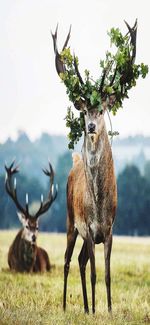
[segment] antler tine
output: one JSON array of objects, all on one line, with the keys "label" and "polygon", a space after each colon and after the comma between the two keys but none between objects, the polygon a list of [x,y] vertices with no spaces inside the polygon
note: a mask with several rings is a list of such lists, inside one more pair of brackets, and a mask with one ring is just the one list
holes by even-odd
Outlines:
[{"label": "antler tine", "polygon": [[74,65],[77,76],[78,77],[81,84],[82,86],[84,83],[80,73],[78,67],[78,63],[77,65],[75,54],[74,55]]},{"label": "antler tine", "polygon": [[[54,49],[55,53],[58,53],[57,40],[58,25],[58,22],[56,28],[54,35],[51,31],[52,38],[53,36],[54,45]],[[65,42],[63,47],[62,49],[63,51],[66,47],[70,38],[71,30],[71,24],[69,30],[69,31]]]},{"label": "antler tine", "polygon": [[19,165],[15,165],[17,166],[14,168],[13,167],[15,163],[15,159],[14,159],[9,167],[7,167],[6,161],[5,164],[5,169],[7,173],[12,173],[13,174],[19,172]]},{"label": "antler tine", "polygon": [[49,171],[51,183],[52,183],[51,186],[53,184],[54,178],[54,171],[52,166],[49,160],[49,165],[50,171]]},{"label": "antler tine", "polygon": [[26,195],[26,211],[28,215],[29,213],[29,205],[28,207],[29,201],[29,197],[27,192]]},{"label": "antler tine", "polygon": [[69,31],[65,42],[62,50],[64,50],[67,46],[68,42],[70,38],[71,32],[71,24],[69,30]]},{"label": "antler tine", "polygon": [[[80,111],[83,110],[84,110],[85,106],[85,100],[81,98],[79,100],[74,102],[74,105],[76,109]],[[78,66],[75,55],[74,53],[74,65],[75,71],[81,85],[84,85],[84,83],[78,68]]]},{"label": "antler tine", "polygon": [[49,170],[47,169],[43,169],[43,171],[46,175],[50,177],[50,188],[49,195],[48,193],[49,198],[53,197],[53,193],[54,183],[53,185],[54,181],[54,171],[52,166],[49,160]]},{"label": "antler tine", "polygon": [[54,35],[51,30],[51,34],[53,39],[54,51],[56,55],[58,53],[57,42],[57,36],[58,26],[58,22],[56,28]]},{"label": "antler tine", "polygon": [[5,166],[6,172],[5,187],[7,192],[15,203],[17,207],[19,210],[20,211],[24,213],[25,216],[27,211],[21,206],[21,205],[18,200],[17,195],[17,189],[16,178],[14,181],[14,187],[12,187],[12,175],[18,172],[19,172],[19,170],[18,166],[14,167],[13,167],[15,162],[14,160],[8,168],[5,163]]},{"label": "antler tine", "polygon": [[134,25],[131,29],[130,25],[124,20],[124,21],[128,29],[128,33],[126,34],[130,33],[130,34],[137,29],[137,17],[134,24]]},{"label": "antler tine", "polygon": [[42,214],[46,212],[50,207],[53,202],[56,198],[58,191],[58,186],[56,186],[55,193],[54,195],[54,171],[52,166],[49,160],[49,169],[42,169],[43,171],[46,176],[49,176],[50,180],[50,188],[47,199],[43,202],[43,195],[41,195],[41,203],[39,209],[35,215],[35,218],[37,218]]},{"label": "antler tine", "polygon": [[[53,40],[54,49],[55,55],[55,62],[56,70],[59,76],[60,76],[61,73],[65,73],[66,71],[66,67],[61,58],[61,56],[59,52],[58,53],[57,40],[58,25],[57,23],[56,29],[54,35],[51,31],[51,33]],[[77,110],[83,110],[85,106],[85,102],[84,100],[80,98],[81,99],[75,102],[74,101],[74,105]],[[79,79],[81,85],[85,84],[84,83],[80,74],[76,60],[74,55],[74,65],[75,71]],[[67,47],[69,39],[70,39],[71,31],[71,24],[69,30],[69,31],[63,47],[62,50],[62,51]]]},{"label": "antler tine", "polygon": [[[127,67],[123,70],[119,71],[120,75],[121,94],[122,98],[127,96],[124,85],[132,80],[133,76],[133,65],[135,61],[136,53],[136,45],[137,25],[137,19],[136,19],[133,27],[131,28],[129,24],[124,20],[125,23],[128,29],[128,31],[125,36],[125,38],[128,34],[127,42],[127,44],[129,40],[132,47],[128,49],[128,63]],[[114,105],[117,99],[116,100],[116,95],[115,91],[111,94],[109,94],[109,106],[111,109]],[[112,86],[115,80],[115,78],[119,68],[118,69],[118,65],[116,62],[116,67],[114,68],[114,72],[112,77],[111,78],[109,86],[110,87]],[[105,75],[102,76],[105,78]]]},{"label": "antler tine", "polygon": [[[55,62],[56,70],[58,74],[59,75],[61,74],[59,73],[64,73],[66,69],[65,70],[65,66],[61,59],[61,57],[58,51],[57,42],[57,35],[58,29],[58,25],[57,23],[56,29],[54,35],[51,31],[51,33],[53,40],[54,49],[55,55]],[[68,43],[70,37],[71,29],[71,25],[66,39],[66,40],[64,44],[63,49],[64,50]]]},{"label": "antler tine", "polygon": [[5,168],[8,170],[11,170],[14,165],[15,161],[15,159],[14,159],[9,167],[8,168],[5,164]]},{"label": "antler tine", "polygon": [[128,23],[124,20],[125,23],[128,29],[128,33],[126,34],[130,33],[131,41],[132,47],[133,45],[133,50],[131,62],[133,64],[135,60],[136,54],[136,43],[137,27],[137,19],[136,19],[133,27],[131,28]]},{"label": "antler tine", "polygon": [[111,67],[113,63],[112,61],[107,65],[108,66],[104,68],[103,71],[103,75],[102,76],[100,85],[99,90],[100,94],[103,94],[103,90],[105,79],[107,75],[108,74]]},{"label": "antler tine", "polygon": [[[53,202],[56,198],[58,193],[58,184],[56,184],[55,189],[55,195],[53,192]],[[53,188],[54,188],[54,187],[53,186]]]},{"label": "antler tine", "polygon": [[104,69],[101,81],[99,89],[100,95],[102,92],[103,88],[106,75],[106,69]]},{"label": "antler tine", "polygon": [[50,176],[51,185],[52,185],[54,178],[54,171],[50,162],[49,160],[49,170],[45,168],[46,169],[42,169],[45,175]]},{"label": "antler tine", "polygon": [[61,59],[60,55],[58,51],[57,42],[57,37],[58,25],[57,23],[56,29],[54,35],[51,31],[51,34],[53,39],[53,43],[55,55],[55,62],[56,70],[59,76],[60,73],[64,73],[65,71],[65,67]]},{"label": "antler tine", "polygon": [[118,67],[117,64],[112,78],[110,82],[109,87],[111,87],[113,85],[117,72]]}]

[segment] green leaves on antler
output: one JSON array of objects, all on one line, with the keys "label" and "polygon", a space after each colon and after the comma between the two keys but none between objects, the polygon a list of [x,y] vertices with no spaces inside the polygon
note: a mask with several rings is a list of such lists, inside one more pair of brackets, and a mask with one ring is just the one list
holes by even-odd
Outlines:
[{"label": "green leaves on antler", "polygon": [[[111,87],[112,92],[114,92],[116,98],[114,105],[110,109],[115,115],[118,109],[118,108],[122,106],[124,98],[128,98],[128,90],[135,86],[136,86],[136,81],[140,75],[145,78],[148,71],[148,66],[142,63],[137,65],[134,63],[135,59],[136,50],[136,29],[132,28],[134,29],[131,29],[132,33],[135,33],[135,39],[133,44],[131,32],[123,36],[118,28],[116,29],[112,28],[108,34],[110,36],[111,44],[113,44],[117,47],[117,51],[115,55],[113,55],[109,52],[107,53],[106,60],[106,65],[109,65],[109,62],[112,62],[111,68],[108,75],[107,79],[105,79],[104,92],[107,91],[107,86],[112,86]],[[108,84],[110,79],[110,85]],[[131,41],[129,40],[131,36]],[[136,26],[136,22],[134,26]]]},{"label": "green leaves on antler", "polygon": [[79,140],[82,135],[82,133],[84,130],[84,117],[82,112],[80,113],[80,117],[74,117],[74,113],[71,111],[71,107],[68,107],[67,112],[67,116],[65,117],[66,121],[66,126],[70,128],[70,133],[69,131],[68,137],[70,141],[68,145],[69,150],[70,149],[74,149],[74,144],[76,144]]},{"label": "green leaves on antler", "polygon": [[133,52],[135,45],[130,40],[131,35],[129,33],[123,36],[118,28],[116,29],[112,28],[108,34],[110,37],[111,45],[115,45],[117,48],[116,54],[112,54],[111,52],[106,52],[106,56],[105,60],[100,60],[101,77],[94,82],[90,76],[89,71],[85,70],[85,77],[84,82],[81,83],[76,71],[75,66],[75,62],[78,68],[78,58],[72,56],[69,48],[65,49],[61,52],[61,58],[66,69],[66,71],[60,75],[67,88],[67,93],[70,99],[73,103],[78,102],[81,98],[86,101],[87,108],[98,107],[101,111],[102,107],[102,101],[108,99],[112,96],[116,97],[115,98],[112,103],[108,104],[109,109],[115,115],[118,109],[122,105],[124,97],[128,98],[128,90],[136,85],[136,81],[140,75],[145,78],[148,71],[148,66],[142,63],[139,65],[134,64]]},{"label": "green leaves on antler", "polygon": [[74,65],[73,61],[78,59],[73,57],[70,52],[70,49],[68,48],[66,49],[64,49],[61,53],[61,57],[62,61],[67,69],[65,72],[66,73],[60,73],[60,76],[67,88],[67,93],[69,97],[70,101],[74,102],[79,101],[80,98],[82,94],[82,88],[81,88],[79,79],[75,72]]},{"label": "green leaves on antler", "polygon": [[65,49],[61,52],[61,58],[66,70],[64,73],[60,73],[60,76],[67,88],[67,93],[70,100],[71,101],[76,105],[80,100],[81,99],[85,101],[88,108],[90,109],[92,105],[93,107],[97,106],[100,111],[102,109],[101,102],[101,98],[99,90],[99,83],[97,82],[93,83],[93,82],[90,77],[90,74],[88,70],[85,70],[85,78],[84,83],[81,77],[81,76],[77,74],[78,64],[78,60],[77,56],[72,56],[69,48]]}]

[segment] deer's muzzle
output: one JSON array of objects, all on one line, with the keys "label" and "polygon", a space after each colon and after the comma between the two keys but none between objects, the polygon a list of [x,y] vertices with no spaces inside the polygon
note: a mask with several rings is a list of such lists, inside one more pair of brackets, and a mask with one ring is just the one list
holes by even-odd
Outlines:
[{"label": "deer's muzzle", "polygon": [[95,131],[96,125],[92,122],[88,124],[88,133],[97,133]]}]

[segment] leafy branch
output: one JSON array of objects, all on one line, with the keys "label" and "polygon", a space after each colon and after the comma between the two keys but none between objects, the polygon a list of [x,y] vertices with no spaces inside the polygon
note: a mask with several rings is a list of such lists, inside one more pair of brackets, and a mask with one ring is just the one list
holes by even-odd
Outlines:
[{"label": "leafy branch", "polygon": [[67,114],[65,118],[66,122],[66,126],[70,128],[70,133],[69,131],[68,137],[70,141],[68,145],[69,150],[70,149],[74,149],[74,144],[76,144],[79,140],[82,135],[82,133],[85,129],[84,120],[84,115],[81,111],[80,116],[81,117],[75,117],[73,112],[71,111],[71,107],[68,107],[67,112]]}]

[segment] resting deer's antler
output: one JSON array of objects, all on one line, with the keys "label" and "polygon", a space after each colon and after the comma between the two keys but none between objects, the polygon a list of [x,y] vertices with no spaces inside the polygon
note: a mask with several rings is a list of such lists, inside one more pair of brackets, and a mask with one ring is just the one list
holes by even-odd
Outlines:
[{"label": "resting deer's antler", "polygon": [[10,166],[10,167],[5,166],[6,173],[5,186],[7,192],[13,200],[15,203],[20,212],[21,212],[26,216],[28,213],[28,203],[26,200],[26,208],[23,208],[21,204],[19,202],[17,196],[17,188],[16,177],[14,180],[14,184],[12,184],[12,176],[17,173],[19,172],[19,166],[14,167],[15,161],[13,161]]},{"label": "resting deer's antler", "polygon": [[12,184],[12,176],[18,172],[19,172],[19,166],[14,167],[15,161],[13,161],[10,166],[11,167],[7,167],[5,164],[6,174],[6,176],[5,185],[7,193],[8,193],[16,205],[20,212],[22,212],[26,218],[33,218],[37,219],[39,216],[47,211],[53,202],[56,198],[58,190],[58,186],[56,184],[55,194],[54,191],[54,172],[52,166],[49,161],[49,170],[47,169],[43,170],[43,171],[46,175],[50,177],[50,188],[47,199],[43,202],[43,195],[41,195],[41,202],[39,210],[38,210],[34,216],[33,216],[29,214],[28,201],[28,194],[26,194],[26,204],[25,209],[19,202],[17,196],[17,188],[16,177],[14,180],[14,184]]},{"label": "resting deer's antler", "polygon": [[35,215],[35,218],[37,218],[42,214],[46,212],[54,201],[56,199],[58,191],[58,185],[56,185],[55,194],[54,191],[54,171],[51,164],[50,163],[49,161],[49,170],[47,169],[43,169],[44,174],[50,178],[50,188],[47,199],[43,202],[43,196],[41,196],[41,204],[39,209]]}]

